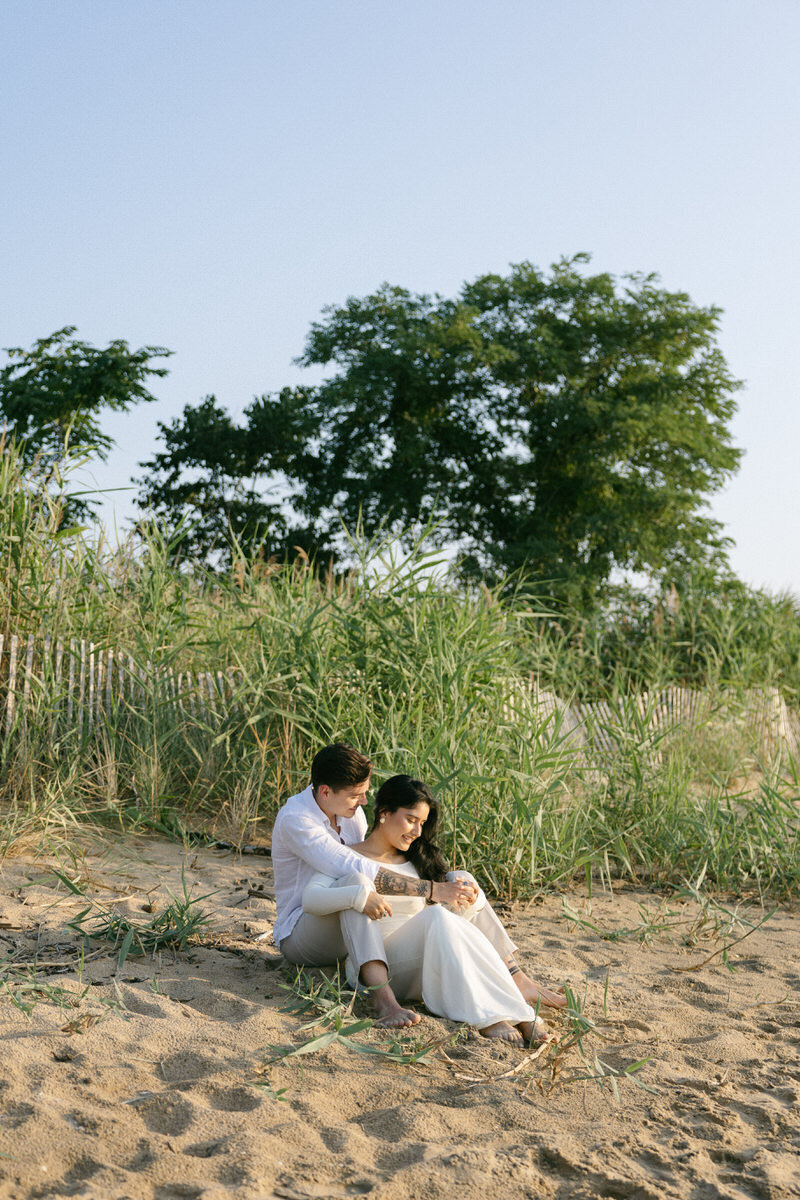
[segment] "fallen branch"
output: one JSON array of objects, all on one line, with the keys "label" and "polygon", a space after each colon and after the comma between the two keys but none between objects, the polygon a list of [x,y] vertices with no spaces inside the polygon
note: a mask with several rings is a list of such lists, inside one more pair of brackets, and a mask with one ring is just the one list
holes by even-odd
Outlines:
[{"label": "fallen branch", "polygon": [[726,955],[728,951],[734,946],[740,943],[750,936],[764,925],[774,914],[778,910],[774,907],[758,924],[754,926],[744,934],[719,948],[699,963],[683,967],[672,967],[674,971],[682,973],[698,971],[710,962],[720,954]]},{"label": "fallen branch", "polygon": [[[536,1050],[526,1055],[514,1066],[496,1075],[473,1076],[456,1073],[456,1079],[473,1084],[496,1081],[511,1077],[535,1060],[549,1047],[557,1045],[557,1041],[547,1041],[538,1046]],[[454,1061],[445,1055],[449,1062]]]}]

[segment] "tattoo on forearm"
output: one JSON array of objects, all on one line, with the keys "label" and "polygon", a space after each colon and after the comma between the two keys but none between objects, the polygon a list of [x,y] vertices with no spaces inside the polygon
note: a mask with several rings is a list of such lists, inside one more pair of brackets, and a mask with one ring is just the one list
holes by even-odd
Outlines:
[{"label": "tattoo on forearm", "polygon": [[429,881],[417,878],[413,878],[380,868],[375,879],[374,886],[376,893],[387,895],[397,895],[418,896],[424,898],[428,897],[430,886]]}]

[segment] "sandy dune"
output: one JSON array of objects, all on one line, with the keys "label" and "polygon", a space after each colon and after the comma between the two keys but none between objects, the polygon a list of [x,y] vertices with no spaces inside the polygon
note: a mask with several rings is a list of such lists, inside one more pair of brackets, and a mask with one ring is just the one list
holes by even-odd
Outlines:
[{"label": "sandy dune", "polygon": [[[101,1200],[253,1200],[363,1196],[383,1200],[491,1197],[776,1198],[800,1195],[800,917],[783,909],[728,952],[730,971],[719,953],[697,971],[686,971],[746,932],[749,926],[701,927],[697,906],[630,891],[588,898],[577,891],[566,898],[573,911],[605,931],[630,931],[615,941],[566,919],[559,896],[506,913],[527,968],[552,981],[567,981],[585,1001],[585,1013],[601,1027],[583,1045],[529,1059],[467,1031],[420,1064],[399,1064],[340,1043],[263,1068],[271,1047],[290,1047],[325,1030],[299,1031],[312,1017],[285,1012],[287,971],[269,942],[254,942],[273,920],[269,859],[208,850],[189,850],[155,839],[125,839],[69,857],[12,857],[1,864],[0,951],[5,960],[0,1008],[4,1062],[0,1080],[0,1198],[87,1196]],[[88,904],[58,880],[53,869],[65,871],[91,898],[145,921],[181,890],[181,874],[215,921],[197,945],[124,961],[104,943],[93,944],[76,973],[79,938],[66,922]],[[618,1100],[588,1075],[594,1054],[617,1073],[640,1058],[651,1059],[635,1077],[620,1079]],[[412,1036],[411,1048],[455,1034],[455,1027],[427,1016]],[[363,1047],[389,1046],[387,1034],[371,1028],[354,1036]],[[550,1016],[552,1027],[568,1041],[569,1021]],[[755,907],[740,912],[751,923],[765,915]],[[652,928],[659,908],[663,931]]]}]

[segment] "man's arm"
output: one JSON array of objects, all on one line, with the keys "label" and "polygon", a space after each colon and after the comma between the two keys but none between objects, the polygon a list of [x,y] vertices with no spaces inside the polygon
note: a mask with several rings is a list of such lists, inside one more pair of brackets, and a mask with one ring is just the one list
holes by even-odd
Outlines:
[{"label": "man's arm", "polygon": [[385,895],[409,895],[451,904],[470,903],[474,898],[471,886],[462,882],[434,883],[432,898],[430,881],[397,873],[380,866],[377,862],[336,841],[317,823],[306,818],[296,822],[282,821],[279,841],[285,850],[306,862],[318,872],[334,877],[339,877],[353,871],[358,871],[374,879],[375,892]]},{"label": "man's arm", "polygon": [[364,857],[350,847],[336,841],[320,824],[305,817],[294,821],[286,820],[282,821],[278,838],[273,831],[273,848],[278,840],[281,856],[292,856],[305,862],[317,872],[336,878],[354,872],[360,872],[372,879],[378,870],[377,862]]}]

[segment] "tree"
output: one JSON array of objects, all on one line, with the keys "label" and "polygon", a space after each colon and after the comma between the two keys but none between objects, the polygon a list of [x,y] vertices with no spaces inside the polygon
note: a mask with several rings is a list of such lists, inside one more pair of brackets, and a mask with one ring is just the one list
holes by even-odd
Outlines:
[{"label": "tree", "polygon": [[177,541],[180,556],[224,564],[229,561],[232,541],[269,555],[323,550],[313,530],[305,529],[290,518],[288,475],[298,470],[295,458],[309,433],[303,422],[303,392],[286,389],[276,397],[258,397],[245,412],[246,424],[238,427],[214,396],[208,396],[197,406],[186,405],[181,418],[158,425],[164,447],[150,461],[140,464],[147,472],[139,481],[138,507],[164,525],[183,534]]},{"label": "tree", "polygon": [[372,295],[324,309],[324,319],[312,325],[300,363],[334,368],[323,384],[257,400],[246,413],[250,462],[263,462],[283,478],[295,512],[321,541],[332,537],[338,514],[351,526],[360,518],[368,535],[384,522],[399,528],[438,513],[440,539],[463,550],[465,571],[490,578],[522,568],[553,592],[585,603],[600,592],[616,567],[661,574],[681,569],[681,564],[724,561],[727,539],[707,511],[707,498],[727,481],[741,458],[727,431],[738,385],[716,344],[720,309],[696,307],[685,294],[662,290],[655,275],[589,275],[583,255],[556,264],[548,276],[527,262],[513,267],[507,276],[486,275],[465,286],[455,299],[421,295],[386,285]]},{"label": "tree", "polygon": [[149,376],[166,376],[167,368],[151,366],[152,359],[170,355],[171,351],[150,345],[133,351],[124,340],[114,340],[104,350],[74,339],[75,326],[68,326],[36,342],[29,351],[18,348],[6,349],[11,362],[0,370],[0,423],[5,423],[28,460],[38,455],[53,463],[63,457],[67,444],[74,451],[92,452],[105,461],[114,443],[102,430],[99,417],[103,410],[124,411],[136,403],[155,400],[145,385]]},{"label": "tree", "polygon": [[504,442],[497,465],[504,483],[500,505],[482,510],[488,515],[473,542],[478,563],[530,566],[539,574],[586,595],[607,581],[614,566],[657,574],[682,570],[684,564],[723,564],[728,540],[707,512],[707,500],[734,473],[742,453],[731,445],[728,424],[735,411],[734,393],[739,387],[715,342],[720,309],[695,307],[686,294],[661,290],[656,276],[626,275],[621,289],[610,275],[585,276],[577,269],[587,258],[558,263],[548,280],[527,263],[513,269],[510,277],[485,276],[463,289],[463,300],[477,312],[475,325],[503,354],[498,356],[492,387]]}]

